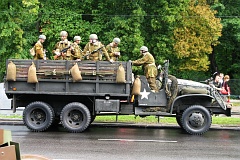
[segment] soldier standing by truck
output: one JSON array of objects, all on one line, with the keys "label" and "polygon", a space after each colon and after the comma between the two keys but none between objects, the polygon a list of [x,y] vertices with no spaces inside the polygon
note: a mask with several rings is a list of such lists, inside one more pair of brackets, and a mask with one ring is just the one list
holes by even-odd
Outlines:
[{"label": "soldier standing by truck", "polygon": [[68,34],[66,31],[61,31],[60,33],[61,41],[57,42],[57,44],[55,46],[53,51],[52,51],[54,55],[54,60],[71,60],[73,59],[71,51],[72,50],[71,43],[67,38]]},{"label": "soldier standing by truck", "polygon": [[41,35],[40,34],[39,39],[35,45],[34,46],[35,54],[33,58],[35,60],[42,59],[46,59],[45,52],[45,50],[43,48],[43,44],[46,39],[46,36],[45,35]]},{"label": "soldier standing by truck", "polygon": [[114,38],[112,42],[113,43],[108,44],[106,47],[106,49],[109,55],[110,59],[113,59],[114,61],[118,61],[118,60],[120,57],[120,48],[119,50],[118,46],[120,43],[120,39],[118,38]]},{"label": "soldier standing by truck", "polygon": [[82,58],[82,51],[80,47],[79,46],[79,45],[81,41],[81,37],[79,36],[75,36],[74,39],[74,43],[72,44],[73,50],[72,49],[73,60],[81,60]]},{"label": "soldier standing by truck", "polygon": [[83,52],[84,58],[91,59],[89,60],[96,61],[101,61],[102,59],[102,55],[103,53],[107,61],[110,61],[112,63],[113,61],[109,56],[106,49],[103,44],[99,41],[98,40],[98,36],[95,34],[91,34],[89,37],[89,41],[84,48]]},{"label": "soldier standing by truck", "polygon": [[132,65],[137,66],[143,65],[144,69],[144,74],[146,77],[152,92],[158,92],[158,90],[156,84],[157,69],[155,64],[155,60],[153,56],[148,52],[148,48],[146,46],[142,46],[140,49],[140,53],[144,56],[138,60],[132,61]]}]

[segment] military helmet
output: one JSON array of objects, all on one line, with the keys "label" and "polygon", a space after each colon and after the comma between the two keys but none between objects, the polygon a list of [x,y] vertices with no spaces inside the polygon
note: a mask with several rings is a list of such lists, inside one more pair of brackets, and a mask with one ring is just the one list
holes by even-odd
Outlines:
[{"label": "military helmet", "polygon": [[44,39],[45,41],[46,37],[45,35],[44,35],[39,35],[39,39]]},{"label": "military helmet", "polygon": [[90,40],[98,39],[98,36],[95,34],[91,34],[89,37]]},{"label": "military helmet", "polygon": [[119,44],[120,43],[120,39],[119,38],[115,38],[114,37],[113,42]]},{"label": "military helmet", "polygon": [[148,52],[148,48],[146,46],[142,46],[140,49],[140,51]]},{"label": "military helmet", "polygon": [[68,36],[68,33],[65,31],[61,31],[60,34],[60,36]]},{"label": "military helmet", "polygon": [[78,41],[77,40],[81,41],[81,37],[79,36],[75,36],[74,39],[74,41]]}]

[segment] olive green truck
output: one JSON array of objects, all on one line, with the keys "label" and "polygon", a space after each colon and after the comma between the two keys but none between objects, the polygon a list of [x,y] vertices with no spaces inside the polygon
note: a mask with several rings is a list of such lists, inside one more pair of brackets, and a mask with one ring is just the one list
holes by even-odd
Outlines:
[{"label": "olive green truck", "polygon": [[[56,124],[62,124],[63,127],[70,132],[84,132],[94,120],[96,116],[105,115],[133,115],[142,117],[149,116],[158,116],[176,117],[176,120],[180,127],[188,133],[196,135],[202,134],[208,131],[211,125],[213,114],[224,114],[231,117],[231,109],[227,107],[221,96],[214,88],[209,85],[181,79],[176,79],[174,76],[168,75],[169,61],[165,61],[163,65],[159,70],[159,74],[156,80],[160,92],[152,92],[145,76],[133,77],[131,62],[116,61],[112,63],[105,61],[76,61],[60,60],[56,61],[52,60],[31,60],[9,59],[6,63],[6,75],[4,79],[5,92],[8,98],[11,99],[11,107],[14,113],[18,107],[25,107],[23,114],[23,122],[31,131],[44,131]],[[81,79],[75,81],[71,71],[72,67],[77,64]],[[125,82],[119,82],[116,80],[118,75],[119,66],[123,66]],[[29,75],[31,65],[35,66],[34,75]],[[35,83],[29,80],[30,76],[35,76]],[[12,71],[8,64],[14,64],[15,67]],[[133,94],[133,88],[140,92]],[[137,85],[137,80],[141,83]]]}]

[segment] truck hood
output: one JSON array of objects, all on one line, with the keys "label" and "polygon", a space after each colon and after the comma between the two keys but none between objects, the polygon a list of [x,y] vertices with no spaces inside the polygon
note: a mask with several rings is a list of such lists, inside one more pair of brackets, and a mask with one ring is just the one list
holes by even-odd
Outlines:
[{"label": "truck hood", "polygon": [[182,86],[180,85],[184,86],[188,86],[191,87],[189,86],[196,87],[205,88],[209,88],[209,85],[194,81],[190,80],[181,79],[177,79],[178,83],[178,85]]}]

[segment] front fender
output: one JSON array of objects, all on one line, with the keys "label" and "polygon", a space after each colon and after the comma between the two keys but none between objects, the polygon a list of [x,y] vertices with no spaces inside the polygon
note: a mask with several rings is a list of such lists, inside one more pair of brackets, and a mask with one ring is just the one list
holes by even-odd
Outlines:
[{"label": "front fender", "polygon": [[171,106],[170,112],[171,114],[177,112],[181,110],[183,110],[188,107],[192,105],[201,105],[205,107],[211,106],[212,100],[214,97],[210,95],[204,94],[189,94],[185,95],[177,96],[174,100]]}]

